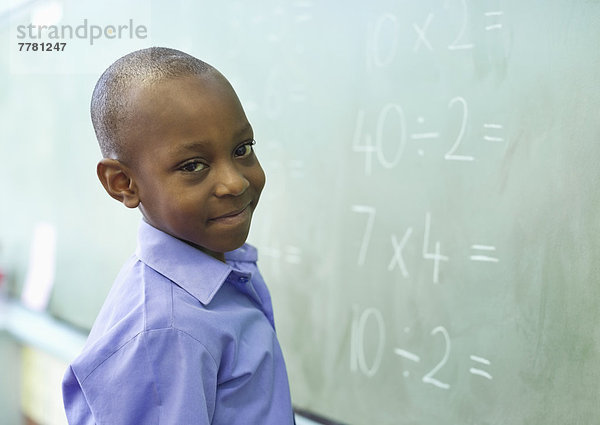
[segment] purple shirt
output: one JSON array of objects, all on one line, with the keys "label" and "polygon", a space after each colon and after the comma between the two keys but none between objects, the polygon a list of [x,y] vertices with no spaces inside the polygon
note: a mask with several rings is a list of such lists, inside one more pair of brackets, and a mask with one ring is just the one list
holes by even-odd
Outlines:
[{"label": "purple shirt", "polygon": [[131,425],[244,424],[289,425],[294,422],[284,359],[275,333],[270,295],[256,265],[257,251],[248,244],[226,255],[227,264],[216,260],[195,248],[143,222],[140,226],[136,253],[123,267],[98,316],[83,351],[67,370],[63,382],[63,396],[69,425]]}]

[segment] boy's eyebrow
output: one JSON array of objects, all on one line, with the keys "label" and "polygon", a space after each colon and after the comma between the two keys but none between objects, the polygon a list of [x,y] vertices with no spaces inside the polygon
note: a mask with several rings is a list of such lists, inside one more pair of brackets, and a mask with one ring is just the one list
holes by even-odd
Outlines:
[{"label": "boy's eyebrow", "polygon": [[[203,140],[196,140],[180,145],[177,149],[178,152],[191,151],[196,152],[205,149],[208,142]],[[238,129],[234,134],[234,137],[237,138],[248,132],[253,131],[251,124],[248,122]]]},{"label": "boy's eyebrow", "polygon": [[253,131],[253,129],[250,123],[247,121],[235,134],[236,137],[238,137],[249,131]]},{"label": "boy's eyebrow", "polygon": [[186,143],[178,146],[175,152],[181,152],[179,153],[188,152],[196,152],[201,151],[206,148],[207,141],[194,141],[192,142]]}]

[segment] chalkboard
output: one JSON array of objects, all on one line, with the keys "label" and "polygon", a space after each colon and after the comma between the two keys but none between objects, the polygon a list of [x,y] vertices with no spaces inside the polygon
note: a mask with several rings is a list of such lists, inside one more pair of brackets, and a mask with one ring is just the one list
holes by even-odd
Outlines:
[{"label": "chalkboard", "polygon": [[10,264],[16,294],[26,270],[30,238],[36,222],[52,222],[57,228],[56,281],[49,308],[54,316],[88,329],[123,260],[133,251],[139,215],[109,199],[96,180],[94,168],[99,154],[88,116],[89,95],[100,72],[119,55],[154,44],[182,49],[215,65],[233,82],[256,132],[256,150],[267,174],[267,185],[257,211],[249,241],[259,247],[260,267],[272,291],[278,332],[285,353],[295,406],[350,425],[594,424],[600,415],[600,55],[600,1],[560,1],[472,0],[339,2],[310,0],[242,2],[131,2],[130,6],[90,5],[64,1],[61,23],[108,25],[135,22],[148,28],[148,38],[131,40],[69,40],[64,52],[19,53],[13,27],[30,19],[28,5],[4,21],[0,108],[2,124],[0,240],[4,264]]}]

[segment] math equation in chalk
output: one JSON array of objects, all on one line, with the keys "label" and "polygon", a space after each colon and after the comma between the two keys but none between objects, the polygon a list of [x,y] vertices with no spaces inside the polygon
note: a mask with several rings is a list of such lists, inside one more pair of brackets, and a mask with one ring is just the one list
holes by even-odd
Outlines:
[{"label": "math equation in chalk", "polygon": [[[395,344],[389,347],[385,321],[380,310],[373,307],[362,310],[355,304],[352,315],[350,347],[350,369],[352,373],[358,373],[370,378],[377,375],[385,355],[392,355],[398,359],[398,367],[403,378],[410,378],[416,370],[421,382],[426,385],[430,385],[443,390],[451,390],[451,383],[445,381],[441,376],[444,369],[450,367],[449,361],[453,353],[450,332],[443,326],[436,326],[429,332],[429,336],[438,340],[436,345],[437,349],[433,356],[434,360],[431,364],[423,365],[424,362],[421,355],[413,348]],[[492,362],[478,353],[473,353],[464,359],[468,364],[467,372],[478,379],[493,380],[492,369]],[[408,335],[413,331],[408,327],[404,327],[404,333]],[[367,337],[370,342],[368,356],[366,341]]]},{"label": "math equation in chalk", "polygon": [[[422,260],[432,261],[432,281],[436,284],[440,283],[440,268],[442,263],[450,261],[449,255],[445,254],[440,241],[435,239],[432,235],[432,214],[426,211],[424,221],[424,229],[422,243]],[[357,264],[360,268],[367,262],[368,254],[372,244],[372,236],[375,226],[377,210],[374,206],[366,205],[352,205],[351,209],[354,213],[363,215],[365,218],[357,256]],[[401,275],[405,278],[409,277],[410,273],[403,256],[403,251],[408,243],[412,243],[414,231],[412,227],[407,227],[401,237],[394,233],[390,234],[388,247],[390,259],[387,267],[388,271],[400,270]],[[469,248],[465,248],[465,253],[460,257],[471,262],[492,264],[500,261],[496,246],[482,241],[472,241]]]},{"label": "math equation in chalk", "polygon": [[[424,157],[429,144],[437,142],[446,143],[443,158],[448,161],[476,161],[475,155],[469,151],[467,129],[470,122],[468,103],[464,97],[456,96],[448,101],[448,109],[458,110],[460,114],[459,121],[459,127],[454,134],[444,135],[437,129],[427,128],[427,121],[425,117],[419,114],[415,123],[407,123],[406,115],[401,105],[391,102],[384,105],[377,114],[374,125],[370,128],[365,124],[367,114],[364,108],[358,110],[352,144],[353,151],[364,155],[364,172],[366,176],[372,174],[374,164],[378,164],[385,169],[395,168],[400,163],[408,142],[419,144],[418,155]],[[506,140],[504,136],[504,124],[495,120],[480,123],[481,142],[486,143],[505,144]],[[394,130],[393,134],[386,134],[386,129],[393,126]]]},{"label": "math equation in chalk", "polygon": [[[421,54],[442,49],[456,52],[473,50],[476,46],[476,42],[471,39],[470,29],[482,29],[487,34],[497,34],[505,37],[506,18],[504,10],[493,8],[472,15],[467,4],[466,0],[461,0],[453,3],[446,1],[443,9],[427,11],[422,18],[411,24],[409,29],[414,41],[411,46],[413,54]],[[404,40],[408,37],[397,14],[386,12],[378,16],[368,29],[366,43],[366,64],[368,69],[385,67],[393,63],[400,54],[400,40]],[[434,30],[445,35],[433,41],[430,33]]]}]

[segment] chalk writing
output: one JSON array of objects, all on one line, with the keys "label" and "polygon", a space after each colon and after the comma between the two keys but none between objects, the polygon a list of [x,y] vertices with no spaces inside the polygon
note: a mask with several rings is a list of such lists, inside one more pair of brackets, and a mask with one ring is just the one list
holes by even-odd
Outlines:
[{"label": "chalk writing", "polygon": [[458,96],[453,98],[449,103],[449,108],[456,104],[462,105],[462,114],[460,130],[450,150],[446,154],[444,158],[447,160],[471,161],[475,159],[473,156],[467,155],[460,155],[456,154],[460,144],[463,142],[465,134],[468,117],[468,108],[467,103],[463,97]]},{"label": "chalk writing", "polygon": [[[378,372],[385,354],[389,350],[386,346],[388,338],[386,332],[386,325],[383,315],[379,309],[372,307],[367,308],[361,311],[358,305],[352,305],[352,311],[350,349],[350,369],[352,373],[359,373],[368,378],[375,376]],[[397,358],[410,363],[403,365],[409,367],[401,372],[403,377],[407,378],[411,376],[410,369],[419,365],[423,365],[421,382],[426,385],[431,385],[442,390],[451,390],[451,384],[439,378],[447,368],[451,367],[449,362],[452,354],[452,342],[450,334],[445,326],[440,325],[434,327],[428,335],[437,340],[441,339],[441,343],[435,343],[433,356],[434,360],[430,365],[424,364],[422,357],[414,351],[401,347],[393,347],[391,351]],[[467,371],[472,375],[490,380],[494,380],[492,376],[485,368],[491,367],[491,361],[486,358],[476,355],[470,355],[469,358],[477,367],[470,366]],[[370,349],[371,358],[367,358],[366,349]],[[404,328],[405,333],[409,333],[411,328]],[[369,346],[365,345],[368,337]],[[370,332],[366,330],[368,324]]]},{"label": "chalk writing", "polygon": [[375,219],[376,211],[374,207],[369,206],[357,205],[352,206],[352,211],[358,213],[367,214],[367,219],[365,228],[358,257],[358,266],[365,264],[365,259],[369,245]]},{"label": "chalk writing", "polygon": [[[432,283],[437,284],[441,283],[441,264],[450,262],[450,257],[442,249],[442,242],[433,236],[432,216],[431,212],[426,212],[424,220],[422,245],[421,250],[421,257],[425,260],[432,262]],[[386,267],[389,272],[399,269],[403,278],[408,278],[410,274],[409,269],[404,257],[404,253],[410,242],[415,229],[411,226],[406,228],[400,239],[396,233],[391,233],[389,237],[391,248],[390,259]],[[365,265],[367,261],[373,233],[375,229],[377,212],[375,206],[363,205],[353,205],[350,210],[355,213],[367,215],[360,240],[357,259],[357,264],[360,268]],[[470,253],[466,256],[470,261],[484,263],[496,263],[500,261],[496,253],[497,249],[494,245],[476,243],[470,245]]]},{"label": "chalk writing", "polygon": [[413,27],[416,32],[418,37],[413,48],[414,51],[418,51],[421,45],[425,45],[429,50],[434,51],[432,46],[426,37],[426,32],[434,16],[431,12],[427,17],[422,27],[420,27],[415,23],[413,23]]},{"label": "chalk writing", "polygon": [[[379,369],[384,353],[386,335],[385,326],[381,312],[375,308],[370,308],[365,310],[359,315],[356,306],[354,309],[354,315],[352,323],[351,352],[350,360],[351,364],[351,369],[354,373],[359,370],[366,376],[371,377],[375,375]],[[375,322],[377,330],[377,347],[375,355],[369,365],[365,352],[365,329],[367,324],[370,320]]]},{"label": "chalk writing", "polygon": [[[499,30],[503,28],[503,26],[501,22],[499,22],[499,19],[492,19],[494,22],[485,26],[485,31]],[[493,18],[500,17],[505,14],[504,13],[503,11],[488,11],[490,12],[485,12],[484,15],[487,18]]]},{"label": "chalk writing", "polygon": [[[449,145],[443,156],[444,160],[465,162],[476,161],[475,155],[469,154],[471,147],[468,131],[470,119],[468,103],[463,96],[454,96],[447,104],[448,110],[458,110],[458,130],[455,134],[444,137],[441,132],[434,128],[430,128],[425,131],[409,131],[404,110],[401,105],[391,102],[384,105],[376,115],[375,124],[370,126],[366,123],[368,116],[365,108],[359,109],[356,116],[352,145],[352,151],[364,155],[364,175],[372,175],[375,163],[386,169],[393,169],[399,165],[404,155],[408,142],[423,143],[432,143],[440,139]],[[504,126],[499,123],[487,123],[482,124],[483,132],[482,141],[499,143],[506,142],[503,136]],[[425,118],[420,115],[417,119],[417,124],[420,128],[425,122]],[[417,152],[419,156],[425,156],[425,148],[420,148]],[[449,120],[455,120],[457,115],[450,115]]]},{"label": "chalk writing", "polygon": [[431,226],[431,213],[427,212],[425,219],[425,226],[423,246],[423,258],[427,260],[432,260],[434,265],[433,268],[433,283],[439,283],[439,269],[440,261],[447,261],[450,259],[446,256],[441,254],[440,250],[441,246],[440,241],[435,241],[435,250],[433,253],[429,251],[430,232]]},{"label": "chalk writing", "polygon": [[[452,43],[448,45],[448,49],[453,50],[459,50],[472,49],[475,45],[472,43],[464,41],[466,30],[469,21],[468,18],[468,10],[467,5],[465,0],[460,1],[462,13],[462,20],[460,28],[458,33],[456,37]],[[445,3],[448,4],[448,2]]]},{"label": "chalk writing", "polygon": [[412,233],[413,230],[410,226],[406,231],[400,242],[398,242],[396,235],[392,233],[391,239],[393,247],[393,255],[391,260],[388,266],[388,271],[393,271],[396,266],[400,267],[403,277],[408,277],[409,274],[402,256],[402,251]]}]

